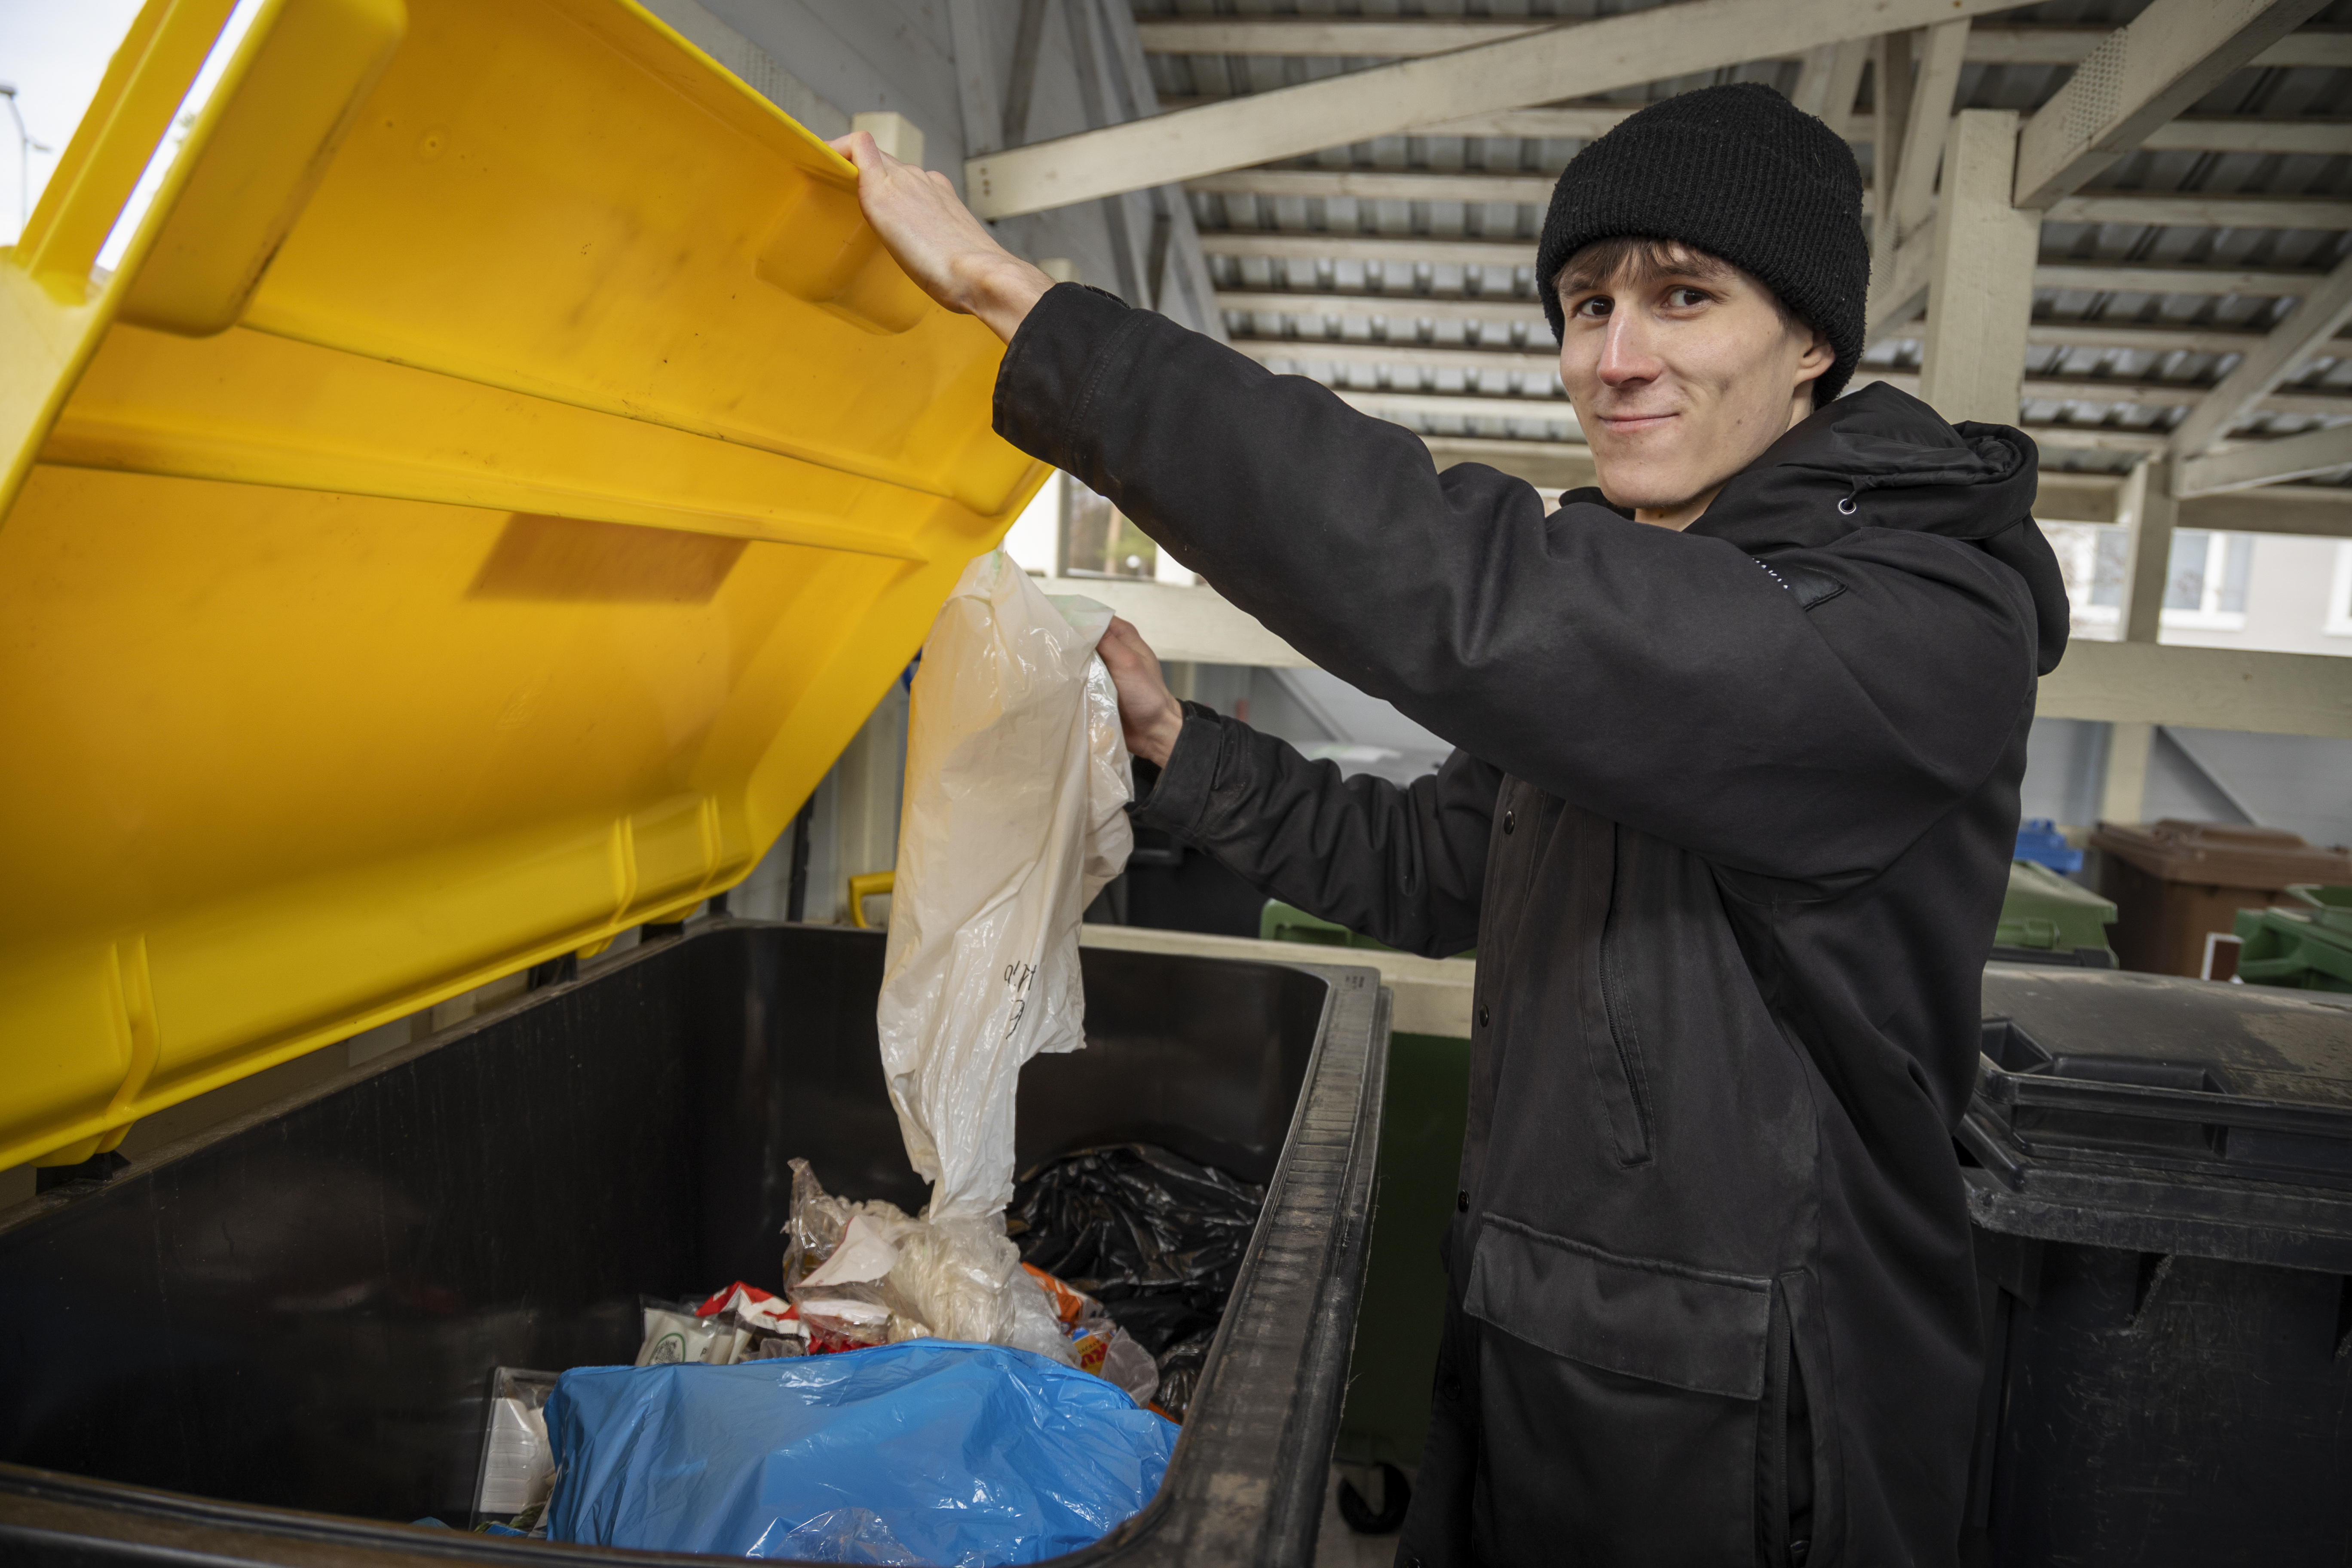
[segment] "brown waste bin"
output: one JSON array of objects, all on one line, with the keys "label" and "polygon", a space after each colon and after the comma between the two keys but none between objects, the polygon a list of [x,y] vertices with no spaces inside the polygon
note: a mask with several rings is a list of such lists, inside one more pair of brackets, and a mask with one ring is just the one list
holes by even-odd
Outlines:
[{"label": "brown waste bin", "polygon": [[2147,826],[2100,823],[2087,842],[2101,854],[2097,889],[2118,909],[2110,939],[2122,969],[2197,977],[2201,972],[2207,934],[2231,932],[2237,910],[2266,908],[2291,883],[2341,881],[2352,877],[2352,855],[2344,848],[2315,847],[2293,833],[2242,824],[2216,824],[2168,819]]}]

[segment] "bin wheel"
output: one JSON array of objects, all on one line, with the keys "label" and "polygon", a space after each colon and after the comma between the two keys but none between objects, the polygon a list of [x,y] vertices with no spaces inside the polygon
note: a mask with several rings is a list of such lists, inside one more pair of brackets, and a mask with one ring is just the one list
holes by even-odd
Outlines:
[{"label": "bin wheel", "polygon": [[1339,1485],[1338,1504],[1342,1519],[1353,1532],[1368,1535],[1386,1535],[1399,1531],[1405,1518],[1411,1497],[1410,1482],[1397,1466],[1384,1462],[1380,1465],[1381,1505],[1376,1510],[1366,1500],[1351,1480],[1343,1478]]}]

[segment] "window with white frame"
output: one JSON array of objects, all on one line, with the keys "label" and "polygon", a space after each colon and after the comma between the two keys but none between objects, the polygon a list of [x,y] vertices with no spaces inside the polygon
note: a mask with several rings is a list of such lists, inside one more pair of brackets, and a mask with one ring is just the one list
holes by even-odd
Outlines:
[{"label": "window with white frame", "polygon": [[2337,544],[2325,631],[2329,636],[2352,637],[2352,541]]},{"label": "window with white frame", "polygon": [[[2173,537],[2160,623],[2169,628],[2230,631],[2243,629],[2255,539],[2251,534],[2180,530]],[[2072,605],[2074,631],[2095,638],[2114,636],[2121,618],[2130,544],[2128,530],[2117,525],[2053,523],[2042,525],[2058,559]]]},{"label": "window with white frame", "polygon": [[2246,597],[2255,541],[2253,535],[2189,530],[2178,531],[2173,538],[2160,624],[2183,629],[2242,630],[2245,625]]}]

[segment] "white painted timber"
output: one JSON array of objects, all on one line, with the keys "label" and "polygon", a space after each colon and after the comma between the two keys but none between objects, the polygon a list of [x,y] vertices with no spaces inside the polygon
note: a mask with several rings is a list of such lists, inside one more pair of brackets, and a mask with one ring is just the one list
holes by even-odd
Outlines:
[{"label": "white painted timber", "polygon": [[[1140,20],[1137,27],[1148,54],[1387,58],[1427,56],[1518,37],[1545,28],[1541,24],[1468,18],[1396,19],[1202,17]],[[1979,26],[1972,29],[1966,58],[1970,63],[2074,65],[2089,56],[2114,29],[2096,26]],[[2263,51],[2252,63],[2263,66],[2352,67],[2352,29],[2312,27]],[[1794,48],[1765,43],[1752,58],[1802,58],[1815,46]],[[1857,26],[1855,36],[1885,29]]]},{"label": "white painted timber", "polygon": [[2161,453],[2165,448],[2164,436],[2133,429],[2080,426],[2025,425],[2021,426],[2044,451],[2053,449],[2147,455]]},{"label": "white painted timber", "polygon": [[1590,448],[1581,443],[1502,439],[1460,437],[1423,436],[1436,466],[1442,470],[1459,463],[1479,463],[1519,479],[1538,489],[1562,490],[1595,484],[1595,469]]},{"label": "white painted timber", "polygon": [[[1532,267],[1536,248],[1533,240],[1496,241],[1409,236],[1226,230],[1202,234],[1204,255],[1294,261],[1365,261],[1509,268]],[[2094,262],[2041,264],[2033,269],[2036,289],[2086,292],[2302,297],[2313,291],[2328,275],[2315,271],[2216,267],[2136,265]],[[1920,245],[1930,240],[1932,225],[1895,254],[1889,292],[1894,298],[1913,286],[1923,298],[1933,252]],[[1874,302],[1868,314],[1874,330],[1906,319],[1901,313],[1885,314]]]},{"label": "white painted timber", "polygon": [[1557,179],[1553,176],[1476,174],[1438,174],[1371,170],[1284,170],[1245,169],[1219,174],[1186,182],[1186,189],[1195,193],[1298,198],[1504,203],[1525,205],[1548,205]]},{"label": "white painted timber", "polygon": [[[2181,117],[2150,131],[2140,144],[2145,150],[2269,153],[2326,156],[2352,154],[2352,120],[2313,116],[2234,117]],[[1413,135],[1589,140],[1607,132],[1641,106],[1603,103],[1487,111],[1413,128]],[[1849,115],[1842,132],[1858,147],[1871,144],[1870,118]],[[1226,102],[1232,99],[1168,95],[1160,100],[1164,111]],[[1970,38],[1981,37],[1984,28],[1973,28]]]},{"label": "white painted timber", "polygon": [[2245,489],[2352,468],[2352,425],[2322,429],[2271,441],[2242,443],[2214,453],[2182,459],[2178,466],[2176,487],[2184,497]]},{"label": "white painted timber", "polygon": [[[2352,154],[2352,121],[2315,117],[2266,118],[2182,117],[2152,130],[2140,142],[2144,149],[2158,151],[2180,150],[2326,155]],[[2297,35],[2281,47],[2300,47],[2307,35]]]},{"label": "white painted timber", "polygon": [[2020,138],[2014,192],[2017,205],[2040,210],[2066,196],[2138,146],[2152,129],[2170,120],[2285,37],[2323,5],[2326,0],[2154,0],[2133,22],[2114,33],[2082,61],[2065,85],[2029,121]]},{"label": "white painted timber", "polygon": [[[2045,716],[2352,738],[2352,658],[2077,640],[2055,672],[2042,680],[2037,711]],[[1130,620],[1160,657],[1171,660],[1298,668],[1309,662],[1206,587],[1180,587],[1141,580],[1086,578],[1045,581],[1047,592],[1086,594]]]},{"label": "white painted timber", "polygon": [[1139,578],[1087,577],[1040,579],[1040,585],[1049,594],[1074,594],[1092,598],[1130,622],[1162,660],[1280,668],[1307,667],[1310,662],[1253,618],[1204,584],[1181,585]]},{"label": "white painted timber", "polygon": [[1377,969],[1392,999],[1391,1020],[1394,1031],[1468,1039],[1475,993],[1475,963],[1469,957],[1435,959],[1370,949],[1327,947],[1223,935],[1089,923],[1081,925],[1079,939],[1083,947],[1282,963]]},{"label": "white painted timber", "polygon": [[[1935,226],[1919,396],[1949,421],[2011,422],[2016,416],[2024,373],[2040,224],[2036,216],[2011,205],[2008,195],[2018,144],[2018,114],[2008,110],[1969,110],[1950,117],[1943,156],[1944,186]],[[1936,29],[1930,32],[1929,66],[1934,63]]]},{"label": "white painted timber", "polygon": [[1370,389],[1332,388],[1336,395],[1357,410],[1384,418],[1407,419],[1431,416],[1515,420],[1523,424],[1563,425],[1571,430],[1581,429],[1572,405],[1567,397],[1512,397],[1454,394],[1428,394]]},{"label": "white painted timber", "polygon": [[2352,227],[2352,200],[2324,197],[2257,197],[2192,195],[2179,195],[2098,194],[2087,196],[2070,196],[2056,203],[2042,216],[2051,222],[2221,228],[2339,230]]},{"label": "white painted timber", "polygon": [[2267,487],[2191,497],[2179,500],[2178,526],[2185,529],[2344,538],[2352,537],[2352,489],[2336,487],[2280,484]]},{"label": "white painted timber", "polygon": [[2136,466],[2126,478],[2118,497],[2117,518],[2128,533],[2119,636],[2125,643],[2154,644],[2159,641],[2162,603],[2169,584],[2169,566],[2173,537],[2178,528],[2178,502],[2170,491],[2168,465],[2154,457]]},{"label": "white painted timber", "polygon": [[[1520,325],[1549,333],[1540,307],[1534,300],[1510,296],[1422,295],[1408,292],[1362,293],[1238,289],[1219,292],[1218,302],[1225,311],[1275,314],[1306,320],[1425,321],[1433,323],[1475,323],[1502,330]],[[2029,327],[2028,342],[2036,345],[2221,354],[2242,353],[2263,341],[2264,333],[2218,328],[2152,326],[2101,321],[2037,322]]]},{"label": "white painted timber", "polygon": [[[2146,380],[2089,377],[2030,377],[2022,379],[2021,392],[2022,401],[2049,401],[2105,405],[2133,405],[2144,408],[2197,407],[2210,395],[2210,389]],[[2290,392],[2271,394],[2248,412],[2286,413],[2352,418],[2352,395]],[[1905,372],[1863,372],[1864,380],[1879,380],[1932,402],[1920,389],[1922,378]],[[2014,424],[2013,413],[2000,421]]]},{"label": "white painted timber", "polygon": [[[1343,169],[1243,169],[1187,181],[1186,190],[1202,194],[1307,199],[1384,200],[1548,206],[1557,180],[1552,175]],[[2063,198],[2042,216],[2051,222],[2164,226],[2341,231],[2352,228],[2352,199],[2331,197],[2250,197],[2221,195],[2101,195]]]},{"label": "white painted timber", "polygon": [[1908,107],[1909,123],[1903,141],[1904,153],[1894,184],[1894,233],[1896,243],[1915,233],[1928,216],[1935,199],[1938,162],[1943,153],[1970,25],[1965,17],[1926,28],[1919,52],[1919,62]]},{"label": "white painted timber", "polygon": [[2352,318],[2352,260],[2347,260],[2315,284],[2291,312],[2217,384],[2202,405],[2175,429],[2171,437],[2172,450],[2184,458],[2198,458],[2300,364],[2334,338]]},{"label": "white painted timber", "polygon": [[1557,24],[1467,18],[1389,19],[1255,17],[1206,17],[1139,20],[1138,32],[1146,53],[1174,55],[1219,55],[1380,58],[1421,57],[1518,37]]},{"label": "white painted timber", "polygon": [[1488,298],[1471,296],[1433,297],[1402,292],[1349,294],[1275,290],[1228,290],[1218,293],[1218,304],[1228,312],[1266,312],[1303,318],[1377,319],[1448,322],[1473,322],[1503,327],[1522,323],[1549,332],[1542,309],[1536,301],[1506,295]]},{"label": "white painted timber", "polygon": [[1491,241],[1430,237],[1222,230],[1203,232],[1200,237],[1204,254],[1245,259],[1363,261],[1391,263],[1472,266],[1506,269],[1532,268],[1537,248],[1534,240]]},{"label": "white painted timber", "polygon": [[1759,56],[1792,53],[1863,34],[1946,22],[2001,8],[2010,0],[1684,0],[1679,4],[1566,26],[1167,114],[972,159],[967,165],[967,198],[979,216],[1004,217],[1309,153],[1482,111],[1546,103],[1743,63]]},{"label": "white painted timber", "polygon": [[2152,642],[2071,641],[2059,668],[2042,680],[2035,711],[2041,716],[2352,739],[2352,658],[2170,646]]},{"label": "white painted timber", "polygon": [[1935,257],[1935,226],[1932,219],[1914,235],[1908,244],[1874,254],[1865,307],[1865,342],[1874,342],[1893,328],[1908,321],[1926,310]]},{"label": "white painted timber", "polygon": [[[1306,338],[1253,339],[1234,338],[1230,346],[1262,363],[1286,363],[1404,366],[1539,376],[1556,382],[1559,360],[1553,353],[1454,347],[1430,344]],[[2347,412],[2352,412],[2352,400],[2347,400]]]}]

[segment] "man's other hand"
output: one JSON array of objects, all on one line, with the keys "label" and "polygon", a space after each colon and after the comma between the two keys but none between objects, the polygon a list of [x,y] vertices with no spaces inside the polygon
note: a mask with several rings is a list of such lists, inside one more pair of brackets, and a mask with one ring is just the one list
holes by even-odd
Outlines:
[{"label": "man's other hand", "polygon": [[857,169],[859,199],[866,217],[905,272],[935,300],[949,310],[975,315],[1009,343],[1031,308],[1054,283],[1042,270],[1007,252],[961,203],[947,175],[900,161],[882,152],[869,132],[856,131],[829,143]]},{"label": "man's other hand", "polygon": [[1126,743],[1134,755],[1164,767],[1181,730],[1184,711],[1164,681],[1159,659],[1130,623],[1115,616],[1098,644],[1098,651],[1114,679]]}]

